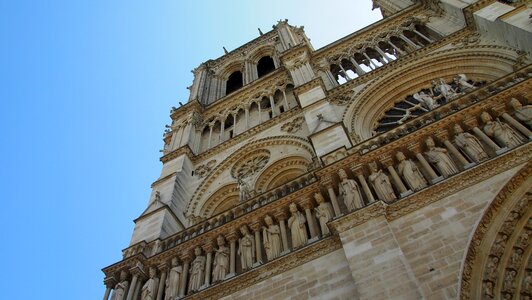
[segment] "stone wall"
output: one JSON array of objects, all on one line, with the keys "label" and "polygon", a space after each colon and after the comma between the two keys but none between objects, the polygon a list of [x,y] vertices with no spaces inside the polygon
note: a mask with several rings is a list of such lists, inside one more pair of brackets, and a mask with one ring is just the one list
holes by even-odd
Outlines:
[{"label": "stone wall", "polygon": [[521,167],[517,167],[509,170],[409,214],[391,221],[387,220],[385,216],[381,216],[340,233],[340,236],[347,259],[361,299],[457,299],[461,266],[472,234],[486,207],[504,185]]},{"label": "stone wall", "polygon": [[223,299],[314,299],[352,299],[356,295],[355,284],[351,276],[347,261],[343,250],[339,249],[312,261],[283,273],[267,279],[256,285],[246,288]]}]

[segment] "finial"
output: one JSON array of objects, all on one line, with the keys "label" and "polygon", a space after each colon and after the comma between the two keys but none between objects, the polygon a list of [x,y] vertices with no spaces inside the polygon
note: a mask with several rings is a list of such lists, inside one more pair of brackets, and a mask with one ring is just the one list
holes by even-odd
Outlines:
[{"label": "finial", "polygon": [[259,27],[258,29],[259,33],[262,37],[263,33]]},{"label": "finial", "polygon": [[227,54],[229,53],[225,47],[223,47],[223,49],[226,55]]}]

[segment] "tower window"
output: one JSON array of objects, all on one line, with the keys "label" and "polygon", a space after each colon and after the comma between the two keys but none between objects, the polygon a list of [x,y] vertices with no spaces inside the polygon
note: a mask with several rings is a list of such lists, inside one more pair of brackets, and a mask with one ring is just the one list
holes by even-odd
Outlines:
[{"label": "tower window", "polygon": [[241,72],[239,71],[234,71],[229,77],[226,84],[226,95],[227,95],[237,90],[243,86],[243,77]]},{"label": "tower window", "polygon": [[266,56],[261,58],[258,62],[257,66],[258,76],[259,78],[264,76],[274,71],[275,67],[273,59],[270,56]]}]

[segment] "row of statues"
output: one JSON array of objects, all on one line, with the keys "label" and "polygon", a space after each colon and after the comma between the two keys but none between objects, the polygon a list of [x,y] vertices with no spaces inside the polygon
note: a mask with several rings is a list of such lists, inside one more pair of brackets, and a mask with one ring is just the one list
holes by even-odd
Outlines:
[{"label": "row of statues", "polygon": [[[309,244],[309,231],[307,227],[310,223],[305,214],[301,213],[296,204],[292,202],[289,206],[290,216],[286,222],[290,233],[292,249],[297,249]],[[272,216],[266,215],[264,219],[264,224],[261,229],[262,237],[261,241],[268,261],[278,258],[283,252],[282,231],[279,225],[274,223]],[[240,237],[238,241],[238,248],[236,253],[239,257],[242,271],[250,270],[255,264],[262,263],[256,256],[256,247],[262,247],[250,231],[247,225],[242,225],[240,229]],[[212,283],[217,283],[227,278],[231,272],[230,267],[231,252],[224,237],[220,235],[216,240],[217,247],[213,248],[212,275]],[[207,260],[200,247],[195,247],[194,252],[194,258],[190,264],[186,289],[189,294],[201,290],[204,286],[207,270]],[[173,258],[165,283],[165,300],[173,300],[180,296],[180,284],[183,274],[183,267],[179,265],[177,258]],[[321,193],[317,193],[313,196],[317,204],[312,215],[318,220],[321,233],[324,236],[329,234],[329,230],[326,224],[335,217],[330,203],[326,202]],[[149,269],[149,277],[142,287],[140,293],[140,300],[154,300],[159,284],[154,267]],[[121,272],[120,282],[115,285],[111,300],[125,300],[129,285],[126,272]],[[181,296],[185,294],[182,290]]]},{"label": "row of statues", "polygon": [[443,78],[432,80],[432,87],[428,89],[428,92],[422,91],[413,94],[413,98],[423,105],[427,110],[432,110],[440,106],[437,100],[445,99],[445,101],[450,101],[462,95],[471,91],[476,88],[473,84],[469,83],[466,74],[457,74],[453,79],[454,88],[451,84],[446,83]]}]

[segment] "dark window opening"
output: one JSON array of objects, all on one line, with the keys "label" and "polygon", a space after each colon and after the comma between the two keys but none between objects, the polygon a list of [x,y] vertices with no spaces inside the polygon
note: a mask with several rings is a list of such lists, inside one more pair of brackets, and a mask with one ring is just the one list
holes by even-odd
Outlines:
[{"label": "dark window opening", "polygon": [[229,133],[229,138],[233,138],[233,130],[230,130]]},{"label": "dark window opening", "polygon": [[237,90],[243,86],[243,80],[242,73],[239,71],[234,71],[229,77],[227,81],[226,88],[226,95],[227,95]]},{"label": "dark window opening", "polygon": [[284,113],[285,111],[283,106],[279,106],[279,109],[280,113]]},{"label": "dark window opening", "polygon": [[272,113],[270,110],[268,113],[270,120],[272,117]]},{"label": "dark window opening", "polygon": [[259,78],[272,72],[275,70],[275,67],[273,59],[270,56],[266,56],[261,58],[258,62],[257,66],[258,76]]},{"label": "dark window opening", "polygon": [[234,120],[232,115],[229,115],[226,119],[224,123],[224,128],[227,129],[231,127],[232,125],[233,127],[233,122]]}]

